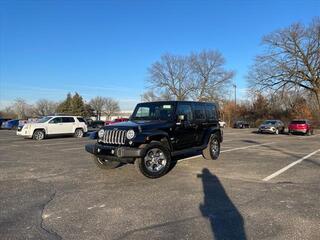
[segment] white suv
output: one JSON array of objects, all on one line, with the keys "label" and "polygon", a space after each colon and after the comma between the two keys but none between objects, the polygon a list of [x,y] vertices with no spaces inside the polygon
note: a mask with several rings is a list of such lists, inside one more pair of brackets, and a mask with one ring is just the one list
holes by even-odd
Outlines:
[{"label": "white suv", "polygon": [[87,131],[87,126],[85,121],[82,117],[70,116],[47,116],[40,119],[34,123],[28,123],[21,127],[18,127],[17,134],[26,138],[32,138],[36,140],[43,140],[46,136],[57,135],[73,135],[78,138],[82,138]]}]

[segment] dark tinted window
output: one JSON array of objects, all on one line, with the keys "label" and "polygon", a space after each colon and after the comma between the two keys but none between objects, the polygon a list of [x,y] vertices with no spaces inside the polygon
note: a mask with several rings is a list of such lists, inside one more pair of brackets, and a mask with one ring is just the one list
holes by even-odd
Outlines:
[{"label": "dark tinted window", "polygon": [[65,123],[75,122],[74,118],[72,117],[62,117],[62,122]]},{"label": "dark tinted window", "polygon": [[85,120],[82,118],[79,117],[77,118],[79,122],[84,122],[85,124]]},{"label": "dark tinted window", "polygon": [[216,120],[217,118],[216,113],[216,109],[214,105],[212,104],[206,104],[205,107],[206,116],[208,120]]},{"label": "dark tinted window", "polygon": [[48,122],[50,123],[61,123],[62,121],[63,120],[59,117],[55,117],[57,118],[53,118],[53,119]]},{"label": "dark tinted window", "polygon": [[205,105],[203,104],[194,104],[194,115],[196,120],[205,120],[206,117],[205,112]]},{"label": "dark tinted window", "polygon": [[295,120],[290,123],[292,124],[306,124],[307,122],[303,120]]},{"label": "dark tinted window", "polygon": [[181,115],[185,115],[185,120],[189,121],[193,120],[192,108],[190,104],[187,104],[179,103],[177,109],[177,116]]}]

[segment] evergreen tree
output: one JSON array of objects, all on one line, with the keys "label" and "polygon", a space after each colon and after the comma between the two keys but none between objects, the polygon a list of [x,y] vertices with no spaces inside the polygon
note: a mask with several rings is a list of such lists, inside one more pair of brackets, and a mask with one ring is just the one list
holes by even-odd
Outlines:
[{"label": "evergreen tree", "polygon": [[83,98],[76,92],[74,96],[73,95],[71,103],[72,109],[72,114],[75,115],[84,116],[85,114],[85,108]]},{"label": "evergreen tree", "polygon": [[57,109],[57,113],[72,114],[72,96],[70,92],[69,94],[68,92],[67,97],[63,102],[58,105]]}]

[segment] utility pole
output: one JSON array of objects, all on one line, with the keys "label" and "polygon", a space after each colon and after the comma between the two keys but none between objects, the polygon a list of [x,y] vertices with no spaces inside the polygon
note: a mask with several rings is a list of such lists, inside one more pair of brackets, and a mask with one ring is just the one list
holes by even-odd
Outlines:
[{"label": "utility pole", "polygon": [[234,90],[234,102],[235,106],[234,110],[235,108],[234,117],[235,118],[234,121],[236,121],[237,115],[236,117],[237,113],[237,102],[236,95],[236,91],[237,87],[236,84],[237,83],[233,84]]}]

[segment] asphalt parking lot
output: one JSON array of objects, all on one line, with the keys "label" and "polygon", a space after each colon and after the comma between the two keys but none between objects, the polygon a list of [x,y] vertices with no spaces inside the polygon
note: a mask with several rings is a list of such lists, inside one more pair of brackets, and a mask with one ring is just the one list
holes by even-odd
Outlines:
[{"label": "asphalt parking lot", "polygon": [[222,152],[218,161],[208,161],[199,156],[182,156],[170,172],[164,177],[154,180],[145,178],[135,170],[133,165],[126,165],[113,170],[104,170],[97,168],[84,149],[85,144],[94,141],[87,138],[55,138],[37,142],[20,138],[12,131],[0,130],[0,239],[154,239],[320,239],[320,135],[307,136],[271,135],[254,134],[249,130],[226,129],[222,146]]}]

